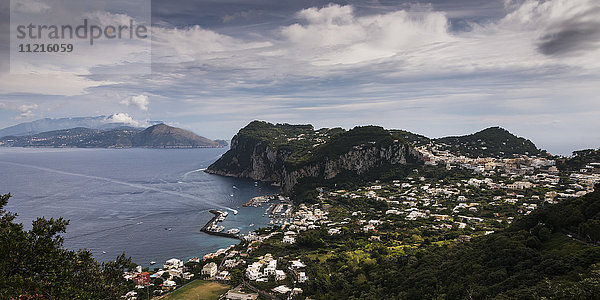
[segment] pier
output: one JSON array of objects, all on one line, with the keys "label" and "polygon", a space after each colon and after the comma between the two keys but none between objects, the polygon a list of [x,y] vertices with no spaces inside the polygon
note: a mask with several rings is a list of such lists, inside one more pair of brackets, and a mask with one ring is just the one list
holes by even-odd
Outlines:
[{"label": "pier", "polygon": [[224,219],[224,213],[218,210],[210,210],[210,212],[214,214],[214,216],[208,223],[204,225],[200,231],[205,233],[207,234],[224,237],[232,238],[236,239],[240,239],[240,236],[237,234],[233,234],[225,232],[211,230],[213,229],[211,228],[215,228],[216,224]]}]

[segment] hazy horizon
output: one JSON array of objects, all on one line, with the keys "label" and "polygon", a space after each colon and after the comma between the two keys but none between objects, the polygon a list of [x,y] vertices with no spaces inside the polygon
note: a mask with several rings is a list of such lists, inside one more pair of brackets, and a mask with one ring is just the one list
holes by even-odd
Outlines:
[{"label": "hazy horizon", "polygon": [[[272,0],[193,1],[189,0],[159,1],[132,0],[95,6],[84,14],[105,23],[118,22],[126,17],[136,19],[136,2],[151,5],[151,73],[139,75],[123,74],[137,66],[133,61],[139,55],[128,47],[98,42],[90,56],[71,61],[67,59],[47,59],[41,54],[28,67],[31,74],[11,74],[9,68],[7,18],[1,18],[0,61],[0,128],[45,117],[86,116],[126,114],[136,121],[161,120],[211,138],[229,139],[243,126],[255,119],[278,123],[310,123],[317,127],[351,127],[370,124],[406,130],[432,137],[469,134],[491,126],[500,126],[550,152],[566,155],[575,150],[600,147],[600,101],[600,2],[592,0],[567,0],[419,1],[295,1],[288,3]],[[56,0],[22,0],[17,8],[31,16],[42,18],[55,10]],[[110,57],[119,62],[109,65],[94,63],[97,58]],[[42,68],[53,70],[50,74],[38,73]]]}]

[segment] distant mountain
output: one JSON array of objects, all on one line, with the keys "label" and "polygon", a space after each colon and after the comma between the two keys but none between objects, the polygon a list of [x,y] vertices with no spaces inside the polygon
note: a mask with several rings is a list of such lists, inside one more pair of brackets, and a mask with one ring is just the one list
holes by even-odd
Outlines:
[{"label": "distant mountain", "polygon": [[86,128],[81,127],[75,128],[51,131],[25,136],[7,136],[0,139],[0,146],[17,147],[65,147],[88,148],[125,148],[136,147],[159,148],[191,148],[214,147],[222,147],[227,146],[221,143],[207,139],[185,130],[161,124],[144,129],[124,126],[113,129],[105,130]]},{"label": "distant mountain", "polygon": [[173,148],[187,148],[210,147],[221,147],[220,143],[195,134],[186,130],[162,124],[158,124],[147,128],[135,136],[132,141],[134,147]]},{"label": "distant mountain", "polygon": [[454,136],[435,139],[432,141],[437,144],[445,145],[448,150],[456,154],[472,157],[484,156],[491,157],[505,157],[509,158],[516,154],[535,155],[540,155],[546,152],[537,148],[535,144],[529,140],[521,137],[517,137],[505,129],[498,127],[491,127],[473,134],[462,136]]},{"label": "distant mountain", "polygon": [[[9,136],[23,136],[52,131],[59,130],[77,128],[83,128],[107,130],[127,126],[138,127],[135,121],[134,121],[126,114],[114,114],[109,116],[82,117],[64,118],[55,119],[49,118],[42,119],[30,122],[23,123],[8,127],[0,130],[0,137]],[[163,122],[157,121],[152,121],[151,124],[157,124]]]}]

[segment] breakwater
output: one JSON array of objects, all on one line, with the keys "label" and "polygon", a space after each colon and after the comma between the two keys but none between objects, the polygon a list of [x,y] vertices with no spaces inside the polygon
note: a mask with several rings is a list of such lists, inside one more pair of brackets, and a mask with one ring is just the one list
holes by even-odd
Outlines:
[{"label": "breakwater", "polygon": [[240,239],[240,238],[239,234],[234,234],[220,231],[216,228],[218,228],[217,223],[223,220],[228,215],[224,212],[222,212],[218,210],[210,210],[210,212],[214,214],[214,217],[202,227],[200,231],[211,235],[232,238],[236,239]]}]

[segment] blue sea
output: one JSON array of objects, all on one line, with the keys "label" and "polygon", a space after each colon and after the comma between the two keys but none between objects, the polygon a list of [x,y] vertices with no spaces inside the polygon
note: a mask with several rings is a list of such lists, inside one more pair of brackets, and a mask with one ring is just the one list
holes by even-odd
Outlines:
[{"label": "blue sea", "polygon": [[[260,227],[267,227],[269,220],[263,213],[265,208],[241,207],[243,203],[256,196],[279,193],[278,188],[248,180],[230,178],[207,174],[203,170],[222,155],[228,149],[58,149],[0,148],[0,194],[11,193],[12,197],[5,209],[18,214],[17,221],[23,223],[26,229],[30,229],[32,221],[39,217],[62,217],[71,221],[65,237],[65,247],[74,250],[84,248],[91,250],[97,260],[107,261],[124,252],[140,265],[148,266],[150,261],[156,261],[158,265],[171,258],[186,259],[206,254],[239,242],[234,239],[213,236],[200,232],[201,227],[213,217],[209,209],[229,210],[229,215],[222,224],[227,229],[238,228],[245,234]],[[237,215],[231,213],[233,209],[240,211]]]}]

